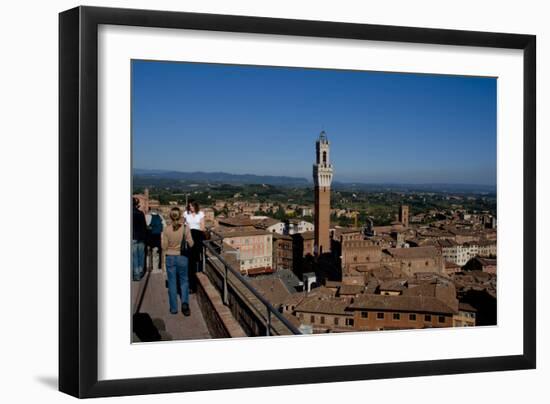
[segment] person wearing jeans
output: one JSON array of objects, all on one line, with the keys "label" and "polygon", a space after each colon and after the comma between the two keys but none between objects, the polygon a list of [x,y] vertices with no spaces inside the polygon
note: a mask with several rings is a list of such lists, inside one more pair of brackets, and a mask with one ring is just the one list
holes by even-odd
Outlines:
[{"label": "person wearing jeans", "polygon": [[168,283],[168,289],[170,312],[173,314],[177,314],[178,310],[178,304],[177,300],[178,292],[178,284],[181,292],[180,298],[182,303],[182,311],[184,314],[189,311],[188,305],[189,299],[189,279],[188,275],[189,271],[189,262],[187,256],[177,255],[166,255],[166,267]]},{"label": "person wearing jeans", "polygon": [[[177,299],[178,285],[180,290],[181,307],[182,313],[186,316],[190,316],[189,301],[189,260],[187,254],[189,250],[193,245],[193,240],[188,226],[181,223],[181,210],[177,207],[173,207],[170,212],[171,225],[167,226],[162,233],[162,250],[165,255],[165,259],[167,275],[170,314],[178,314],[178,308]],[[189,248],[182,248],[186,245]]]},{"label": "person wearing jeans", "polygon": [[146,232],[147,234],[145,215],[139,208],[139,200],[133,197],[132,241],[132,277],[133,281],[139,281],[143,278],[145,271],[145,250]]},{"label": "person wearing jeans", "polygon": [[142,241],[132,240],[132,277],[133,281],[139,281],[143,278],[144,274],[145,262],[145,243]]}]

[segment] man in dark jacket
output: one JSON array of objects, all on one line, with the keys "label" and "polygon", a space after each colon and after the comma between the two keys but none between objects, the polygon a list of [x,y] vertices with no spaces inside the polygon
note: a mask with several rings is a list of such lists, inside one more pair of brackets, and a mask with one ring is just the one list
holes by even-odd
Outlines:
[{"label": "man in dark jacket", "polygon": [[147,227],[144,213],[139,208],[139,201],[137,198],[133,198],[133,202],[132,243],[132,279],[135,281],[139,281],[144,277],[145,261],[145,245],[147,233]]},{"label": "man in dark jacket", "polygon": [[[156,209],[149,208],[149,212],[146,216],[146,221],[148,232],[147,242],[148,252],[150,252],[150,259],[153,267],[155,262],[155,261],[153,256],[158,257],[158,269],[162,269],[162,256],[161,235],[166,225],[163,217],[158,213]],[[155,254],[154,248],[157,249]]]}]

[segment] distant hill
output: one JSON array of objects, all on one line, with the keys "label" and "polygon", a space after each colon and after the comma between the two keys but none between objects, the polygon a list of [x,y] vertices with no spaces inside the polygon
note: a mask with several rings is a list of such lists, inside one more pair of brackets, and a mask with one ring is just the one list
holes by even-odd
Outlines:
[{"label": "distant hill", "polygon": [[496,193],[496,186],[490,185],[468,184],[451,184],[439,183],[417,184],[382,183],[351,183],[334,181],[332,187],[341,190],[374,191],[414,192],[432,192],[455,193]]},{"label": "distant hill", "polygon": [[[239,185],[258,184],[286,187],[313,187],[313,182],[309,179],[298,177],[258,175],[250,174],[234,174],[223,172],[187,172],[153,169],[141,169],[137,168],[133,170],[135,183],[142,184],[147,183],[166,184],[175,181],[179,183],[197,183]],[[346,182],[334,181],[332,185],[333,189],[342,191],[399,192],[433,192],[456,193],[496,193],[496,186],[490,185],[464,184],[447,184],[443,183],[421,184],[377,183]]]},{"label": "distant hill", "polygon": [[305,178],[281,176],[266,176],[250,174],[233,174],[222,172],[185,172],[161,170],[133,169],[134,176],[149,180],[159,179],[183,181],[187,182],[210,183],[235,184],[262,184],[282,186],[307,186],[311,183]]}]

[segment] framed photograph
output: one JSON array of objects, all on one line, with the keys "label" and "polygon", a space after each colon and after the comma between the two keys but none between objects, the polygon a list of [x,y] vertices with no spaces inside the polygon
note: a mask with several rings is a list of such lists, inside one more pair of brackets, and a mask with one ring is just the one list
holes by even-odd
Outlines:
[{"label": "framed photograph", "polygon": [[536,368],[535,221],[536,37],[528,35],[143,10],[79,7],[59,14],[60,255],[59,282],[59,389],[81,398],[525,369]]}]

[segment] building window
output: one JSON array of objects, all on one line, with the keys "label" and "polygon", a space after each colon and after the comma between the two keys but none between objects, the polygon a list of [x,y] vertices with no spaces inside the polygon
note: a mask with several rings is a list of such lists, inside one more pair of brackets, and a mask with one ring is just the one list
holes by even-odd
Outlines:
[{"label": "building window", "polygon": [[346,321],[346,325],[349,326],[354,326],[354,320],[349,318],[347,318]]},{"label": "building window", "polygon": [[320,317],[320,322],[321,324],[325,324],[325,317],[323,316]]},{"label": "building window", "polygon": [[377,315],[377,319],[384,319],[384,313],[382,312],[378,312]]},{"label": "building window", "polygon": [[427,322],[431,322],[431,315],[425,315],[424,318],[425,321]]},{"label": "building window", "polygon": [[368,312],[361,312],[361,317],[364,318],[368,318]]},{"label": "building window", "polygon": [[400,313],[393,313],[393,320],[400,320]]},{"label": "building window", "polygon": [[326,151],[323,151],[323,163],[326,163],[327,155]]},{"label": "building window", "polygon": [[334,319],[334,324],[337,325],[339,324],[339,319],[340,318],[336,317]]},{"label": "building window", "polygon": [[409,320],[412,321],[416,321],[416,314],[409,314]]},{"label": "building window", "polygon": [[440,323],[444,323],[445,321],[445,317],[443,316],[438,316],[438,322]]},{"label": "building window", "polygon": [[313,324],[315,321],[315,317],[316,316],[312,315],[310,317],[310,322]]}]

